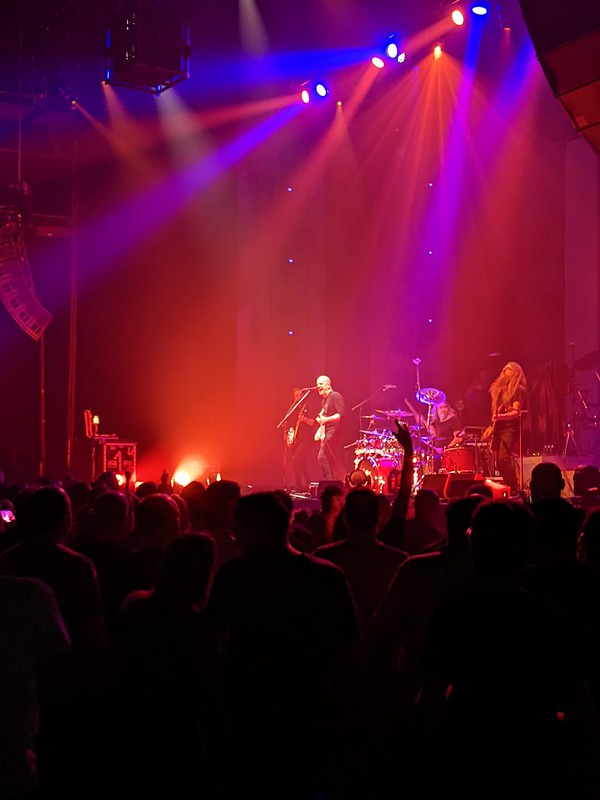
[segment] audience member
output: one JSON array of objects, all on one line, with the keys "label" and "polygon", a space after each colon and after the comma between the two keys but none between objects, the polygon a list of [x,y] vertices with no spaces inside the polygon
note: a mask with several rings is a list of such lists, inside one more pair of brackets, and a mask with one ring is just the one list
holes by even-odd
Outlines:
[{"label": "audience member", "polygon": [[226,798],[257,796],[264,798],[317,798],[321,787],[320,768],[324,751],[325,724],[330,721],[329,693],[332,670],[359,634],[355,611],[342,571],[330,563],[292,550],[288,543],[289,511],[273,493],[259,493],[240,498],[235,515],[235,537],[243,555],[222,565],[216,576],[207,611],[227,637],[221,676],[219,741]]},{"label": "audience member", "polygon": [[135,528],[129,543],[133,550],[123,561],[121,573],[121,585],[120,600],[136,589],[150,589],[154,587],[160,571],[165,551],[170,543],[180,532],[180,524],[179,507],[172,497],[160,494],[151,494],[143,497],[136,510]]},{"label": "audience member", "polygon": [[72,540],[86,532],[89,525],[89,517],[91,512],[92,496],[92,488],[90,484],[84,481],[74,481],[68,485],[65,489],[70,499],[72,512],[72,523],[71,528],[65,540],[65,544],[70,544]]},{"label": "audience member", "polygon": [[197,532],[204,530],[209,527],[212,520],[204,502],[206,489],[203,484],[195,480],[188,483],[181,491],[181,497],[185,501],[189,511],[190,519],[190,523],[193,530]]},{"label": "audience member", "polygon": [[67,652],[70,646],[70,640],[53,592],[42,581],[0,576],[0,626],[2,645],[0,651],[0,799],[34,797],[34,792],[39,788],[36,760],[35,741],[39,726],[38,684],[37,671],[40,667],[47,666]]},{"label": "audience member", "polygon": [[583,562],[577,559],[578,540],[583,520],[583,510],[574,507],[564,498],[548,498],[539,501],[532,506],[538,525],[535,547],[534,562],[523,572],[523,584],[527,592],[559,616],[569,631],[573,642],[571,658],[585,675],[593,681],[600,701],[600,570],[597,565]]},{"label": "audience member", "polygon": [[579,552],[581,559],[587,563],[596,565],[600,567],[600,507],[593,507],[587,514],[582,529],[579,540]]},{"label": "audience member", "polygon": [[560,467],[556,464],[552,462],[540,462],[534,466],[531,473],[530,486],[531,503],[535,503],[546,498],[560,498],[565,485],[565,482]]},{"label": "audience member", "polygon": [[115,733],[121,746],[121,755],[115,763],[115,778],[124,796],[190,798],[196,795],[206,797],[210,786],[207,772],[205,736],[208,716],[207,708],[213,695],[218,661],[217,634],[204,612],[215,562],[215,542],[207,535],[194,533],[178,536],[168,545],[155,589],[134,592],[125,600],[118,618],[116,631],[115,714]]},{"label": "audience member", "polygon": [[348,582],[361,628],[366,630],[376,609],[382,600],[402,562],[407,558],[406,554],[377,540],[376,535],[379,511],[379,502],[376,494],[368,489],[354,489],[346,495],[343,510],[347,539],[320,547],[314,551],[314,555],[332,562],[341,568]]},{"label": "audience member", "polygon": [[215,540],[217,551],[217,567],[239,555],[239,549],[236,544],[233,535],[233,525],[235,510],[241,494],[239,483],[229,480],[219,480],[210,484],[204,492],[204,507],[207,514],[204,530],[208,532]]},{"label": "audience member", "polygon": [[499,501],[482,504],[474,515],[471,536],[472,551],[480,582],[478,590],[442,604],[434,613],[424,648],[421,664],[423,682],[418,702],[416,732],[424,761],[413,762],[422,769],[418,781],[421,792],[429,791],[434,797],[499,798],[514,793],[516,785],[524,797],[569,792],[562,756],[562,737],[559,714],[569,715],[569,722],[584,718],[583,713],[576,714],[576,700],[583,696],[581,674],[570,669],[568,634],[553,614],[520,588],[520,576],[530,557],[535,524],[529,510],[517,504]]},{"label": "audience member", "polygon": [[39,579],[53,590],[72,642],[72,652],[64,662],[46,668],[40,675],[41,724],[38,739],[40,776],[44,790],[50,795],[55,791],[69,797],[77,786],[82,794],[87,793],[91,750],[85,741],[93,732],[98,689],[107,663],[108,645],[99,589],[94,566],[88,558],[60,544],[71,527],[70,500],[63,490],[54,486],[46,486],[34,492],[29,501],[27,524],[22,542],[0,555],[0,573]]},{"label": "audience member", "polygon": [[413,556],[404,562],[375,614],[370,630],[372,644],[382,665],[390,663],[395,665],[394,689],[390,691],[390,700],[394,700],[400,721],[404,722],[411,714],[418,691],[420,678],[419,667],[423,645],[431,618],[437,607],[447,600],[473,590],[476,585],[476,575],[470,552],[468,534],[473,515],[484,499],[476,496],[455,499],[449,504],[446,515],[448,535],[447,542],[436,552]]},{"label": "audience member", "polygon": [[346,531],[342,513],[344,504],[344,491],[340,485],[330,484],[324,487],[320,495],[321,507],[321,515],[323,524],[313,527],[313,533],[320,534],[319,538],[315,538],[314,542],[315,548],[346,538]]},{"label": "audience member", "polygon": [[90,558],[96,569],[107,622],[111,629],[122,598],[122,586],[124,565],[131,552],[126,542],[132,530],[133,522],[129,500],[125,493],[107,490],[95,499],[86,534],[78,537],[71,542],[74,549]]},{"label": "audience member", "polygon": [[441,539],[441,533],[434,523],[438,514],[440,505],[440,499],[437,493],[429,489],[419,489],[414,498],[414,516],[404,522],[401,541],[387,537],[383,531],[378,537],[383,541],[391,545],[402,549],[410,555],[422,553],[425,548]]}]

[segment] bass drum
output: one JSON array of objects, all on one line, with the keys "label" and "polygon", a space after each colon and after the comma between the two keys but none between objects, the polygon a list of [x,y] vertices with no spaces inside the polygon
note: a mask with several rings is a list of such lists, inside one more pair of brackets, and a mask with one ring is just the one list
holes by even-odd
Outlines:
[{"label": "bass drum", "polygon": [[393,494],[398,491],[400,483],[401,465],[399,459],[391,458],[382,458],[367,457],[360,459],[356,459],[355,468],[349,476],[349,483],[353,488],[364,487],[368,488],[377,493]]}]

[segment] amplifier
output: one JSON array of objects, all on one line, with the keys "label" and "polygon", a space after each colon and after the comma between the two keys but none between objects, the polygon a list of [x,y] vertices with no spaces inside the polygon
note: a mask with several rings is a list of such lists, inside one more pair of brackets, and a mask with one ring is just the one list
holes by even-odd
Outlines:
[{"label": "amplifier", "polygon": [[555,455],[532,456],[523,458],[523,478],[525,488],[529,487],[532,469],[539,463],[544,462],[551,462],[556,464],[560,467],[565,483],[565,487],[562,494],[563,498],[570,498],[574,496],[574,489],[573,482],[575,470],[579,467],[589,465],[594,463],[593,457],[589,455],[562,456],[554,454]]}]

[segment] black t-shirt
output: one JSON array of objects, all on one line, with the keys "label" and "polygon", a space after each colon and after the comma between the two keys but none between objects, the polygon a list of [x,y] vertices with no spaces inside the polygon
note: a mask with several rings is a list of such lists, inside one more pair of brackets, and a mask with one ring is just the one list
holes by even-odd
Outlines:
[{"label": "black t-shirt", "polygon": [[[345,403],[341,394],[336,391],[332,391],[323,402],[323,410],[324,416],[332,416],[337,413],[342,418],[345,412]],[[326,429],[325,431],[328,439],[338,432],[341,426],[341,419],[326,423]]]},{"label": "black t-shirt", "polygon": [[436,446],[444,447],[450,444],[454,437],[454,433],[460,429],[460,424],[458,419],[455,415],[443,421],[437,420],[433,421],[432,425],[436,438],[438,437],[442,439],[442,441],[436,442]]}]

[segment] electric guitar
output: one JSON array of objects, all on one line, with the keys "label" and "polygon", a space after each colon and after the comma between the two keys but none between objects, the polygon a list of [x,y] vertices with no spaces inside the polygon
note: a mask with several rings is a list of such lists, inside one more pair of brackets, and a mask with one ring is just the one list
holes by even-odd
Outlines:
[{"label": "electric guitar", "polygon": [[[498,427],[498,423],[506,419],[505,414],[515,411],[517,411],[517,418],[526,411],[519,408],[515,408],[514,404],[508,407],[502,404],[494,414],[490,424],[481,435],[481,441],[484,442],[491,441]],[[510,419],[514,419],[513,415]]]},{"label": "electric guitar", "polygon": [[[317,442],[322,442],[325,438],[325,422],[319,424],[319,426],[314,435],[314,440]],[[318,416],[321,417],[324,415],[325,410],[323,407]]]}]

